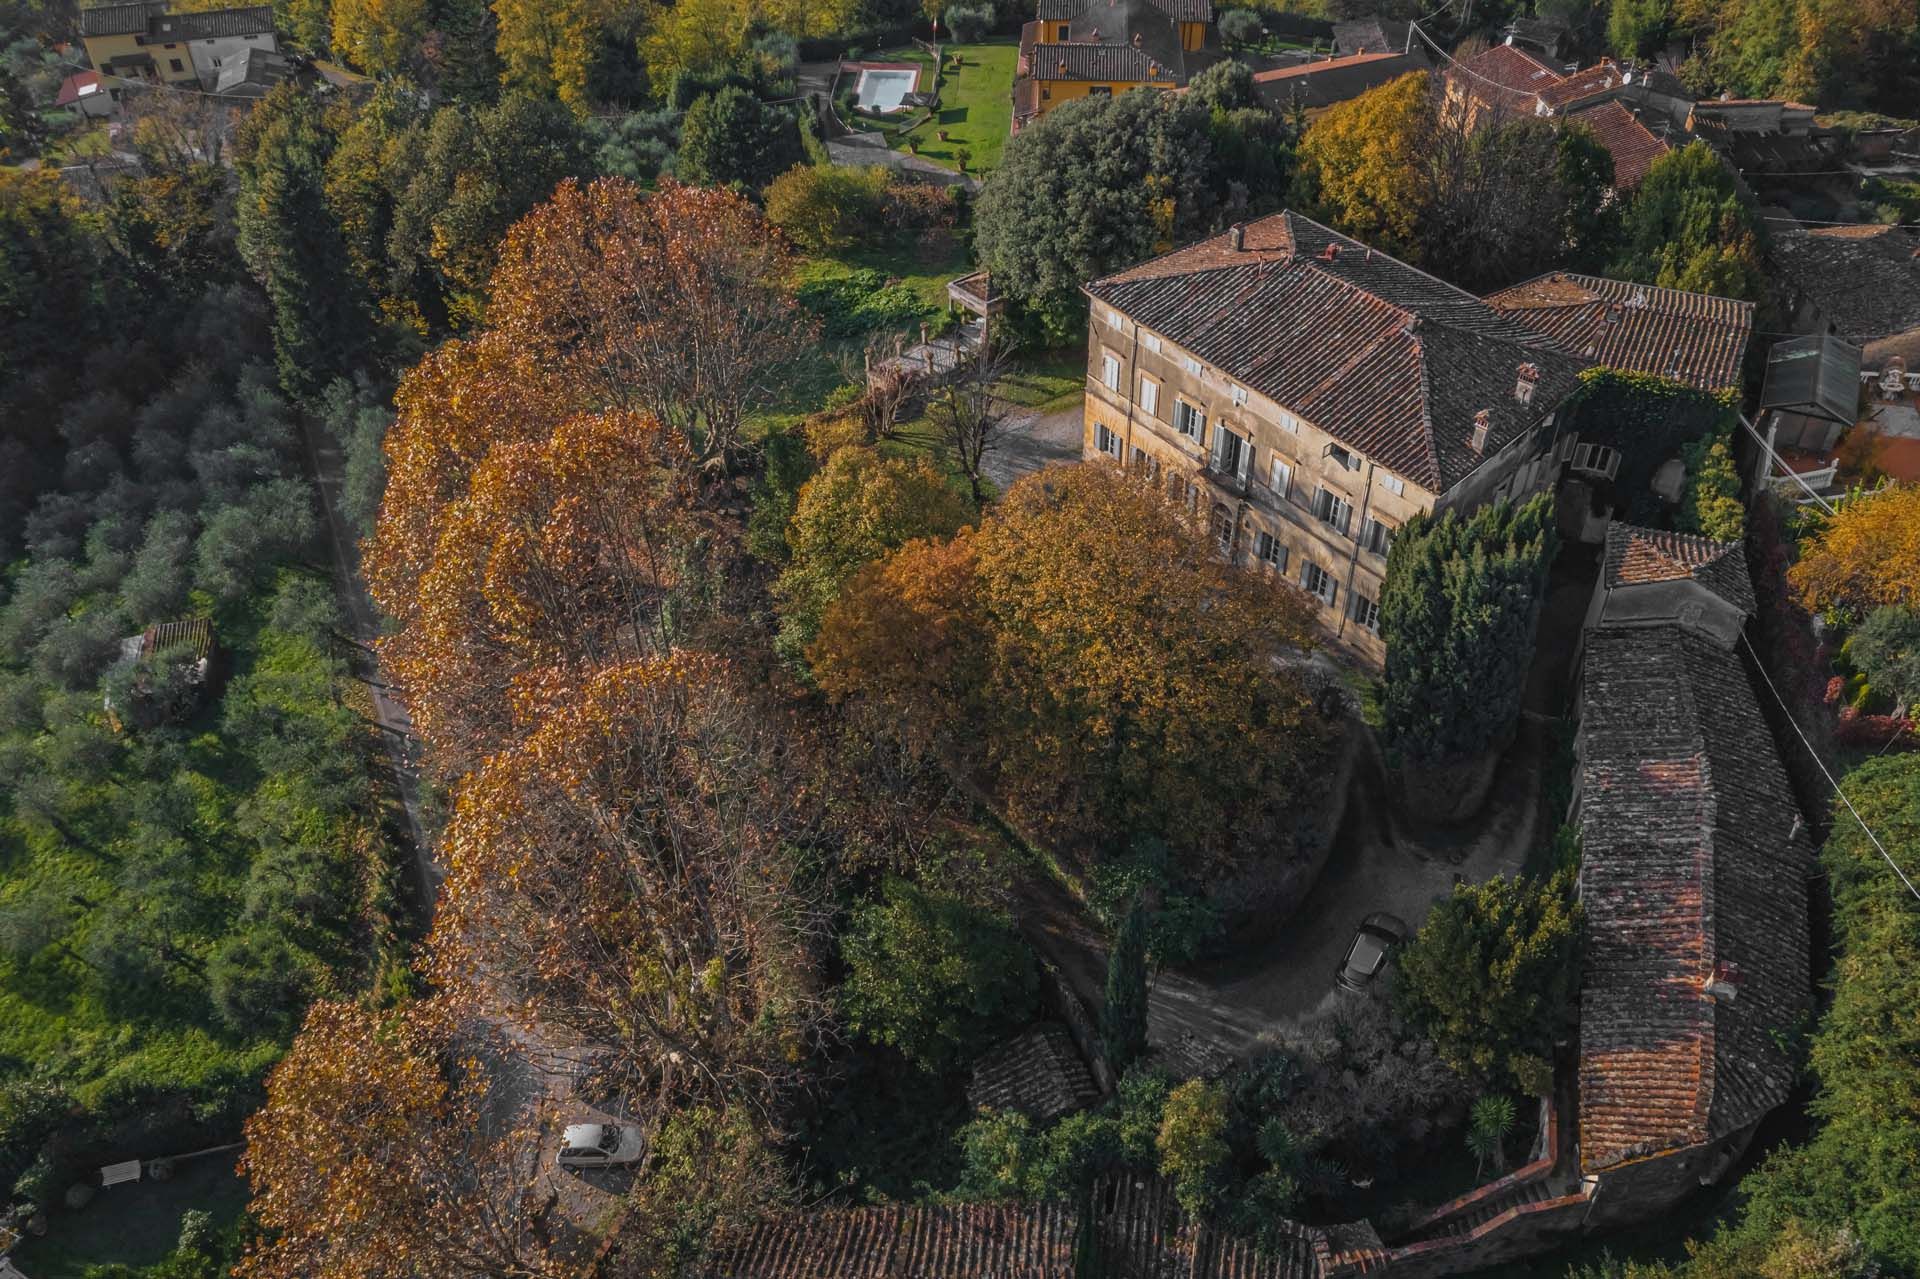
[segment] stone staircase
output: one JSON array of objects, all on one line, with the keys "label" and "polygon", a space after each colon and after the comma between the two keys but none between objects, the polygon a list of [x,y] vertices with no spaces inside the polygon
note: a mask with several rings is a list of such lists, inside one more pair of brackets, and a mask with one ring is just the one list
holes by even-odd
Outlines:
[{"label": "stone staircase", "polygon": [[1543,1176],[1504,1187],[1499,1193],[1466,1204],[1447,1215],[1424,1222],[1398,1242],[1403,1244],[1468,1235],[1512,1210],[1558,1198],[1567,1193],[1569,1188],[1559,1185],[1551,1176]]}]

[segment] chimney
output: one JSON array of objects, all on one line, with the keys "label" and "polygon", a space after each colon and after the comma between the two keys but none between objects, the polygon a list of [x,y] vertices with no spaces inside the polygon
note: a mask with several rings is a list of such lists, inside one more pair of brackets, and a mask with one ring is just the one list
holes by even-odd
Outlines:
[{"label": "chimney", "polygon": [[1491,410],[1482,409],[1475,415],[1473,432],[1470,441],[1470,446],[1477,455],[1484,453],[1491,427]]},{"label": "chimney", "polygon": [[1229,228],[1230,247],[1236,252],[1245,250],[1245,223],[1235,223]]},{"label": "chimney", "polygon": [[1142,40],[1141,33],[1136,31],[1132,37],[1132,46],[1137,49],[1142,47]]},{"label": "chimney", "polygon": [[1738,963],[1723,960],[1717,962],[1702,984],[1702,991],[1708,998],[1718,1002],[1733,1003],[1744,980]]},{"label": "chimney", "polygon": [[1338,260],[1340,248],[1337,242],[1329,241],[1323,249],[1320,255],[1321,259],[1330,263]]},{"label": "chimney", "polygon": [[1539,370],[1536,364],[1528,362],[1518,365],[1515,398],[1521,405],[1530,405],[1539,377]]}]

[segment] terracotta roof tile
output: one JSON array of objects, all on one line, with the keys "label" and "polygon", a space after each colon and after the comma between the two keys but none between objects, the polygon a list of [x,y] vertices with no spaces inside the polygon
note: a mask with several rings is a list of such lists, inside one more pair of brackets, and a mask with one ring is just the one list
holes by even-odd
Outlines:
[{"label": "terracotta roof tile", "polygon": [[1769,250],[1785,275],[1810,299],[1841,337],[1857,345],[1920,328],[1920,238],[1890,226],[1849,227],[1774,235]]},{"label": "terracotta roof tile", "polygon": [[1756,603],[1741,544],[1717,541],[1699,536],[1616,523],[1609,526],[1605,548],[1604,573],[1606,587],[1684,580],[1696,581],[1751,616],[1756,612]]},{"label": "terracotta roof tile", "polygon": [[1260,72],[1253,76],[1256,92],[1271,104],[1285,105],[1296,96],[1306,107],[1317,108],[1348,100],[1408,73],[1424,73],[1426,64],[1422,60],[1395,52],[1373,52],[1302,64]]},{"label": "terracotta roof tile", "polygon": [[[1580,803],[1581,893],[1588,928],[1580,994],[1579,1130],[1582,1168],[1590,1172],[1644,1157],[1709,1142],[1741,1129],[1787,1099],[1797,1073],[1781,1035],[1811,1007],[1807,881],[1813,858],[1773,742],[1738,654],[1677,626],[1591,631],[1583,661]],[[1704,988],[1710,975],[1735,983],[1737,996],[1716,998]]]},{"label": "terracotta roof tile", "polygon": [[1064,1027],[1057,1025],[1038,1026],[988,1052],[975,1065],[967,1093],[969,1104],[976,1109],[986,1108],[1023,1113],[1035,1119],[1048,1120],[1091,1106],[1100,1099],[1100,1090]]},{"label": "terracotta roof tile", "polygon": [[1567,117],[1587,125],[1610,154],[1614,164],[1614,188],[1620,191],[1631,191],[1644,180],[1653,162],[1671,149],[1668,143],[1653,134],[1630,109],[1617,100],[1608,100],[1597,105],[1579,109]]},{"label": "terracotta roof tile", "polygon": [[1574,73],[1538,91],[1539,98],[1551,111],[1558,113],[1577,103],[1618,88],[1624,80],[1618,67],[1609,60]]},{"label": "terracotta roof tile", "polygon": [[1739,386],[1742,360],[1752,327],[1754,307],[1751,303],[1710,295],[1566,272],[1553,272],[1488,295],[1489,304],[1578,358],[1605,366],[1670,377],[1702,389],[1721,390]]},{"label": "terracotta roof tile", "polygon": [[[1447,491],[1554,409],[1574,387],[1581,361],[1469,294],[1292,212],[1247,223],[1241,250],[1224,234],[1091,283],[1087,293],[1403,477],[1439,494]],[[1536,364],[1540,375],[1530,404],[1522,405],[1514,394],[1520,365]],[[1493,427],[1480,452],[1471,447],[1476,415],[1488,411]]]},{"label": "terracotta roof tile", "polygon": [[1563,82],[1563,74],[1532,54],[1514,45],[1501,44],[1492,47],[1458,65],[1447,73],[1448,79],[1467,95],[1489,107],[1534,114],[1536,94]]}]

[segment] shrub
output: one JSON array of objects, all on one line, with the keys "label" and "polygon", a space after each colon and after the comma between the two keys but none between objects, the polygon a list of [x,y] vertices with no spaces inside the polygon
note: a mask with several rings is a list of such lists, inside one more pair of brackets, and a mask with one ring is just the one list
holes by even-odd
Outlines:
[{"label": "shrub", "polygon": [[874,223],[887,193],[887,171],[878,165],[862,168],[798,165],[775,179],[766,189],[766,218],[803,248],[816,253],[832,252],[850,245]]},{"label": "shrub", "polygon": [[1721,541],[1738,543],[1745,534],[1745,513],[1738,472],[1733,455],[1731,435],[1724,435],[1699,439],[1684,448],[1683,456],[1687,472],[1686,486],[1679,515],[1679,529]]},{"label": "shrub", "polygon": [[849,971],[843,992],[849,1026],[870,1039],[893,1046],[911,1061],[936,1072],[948,1068],[968,1049],[983,1047],[994,1035],[1018,1025],[1032,1013],[1038,990],[1037,970],[1031,954],[1006,917],[950,896],[924,890],[894,877],[885,883],[881,900],[857,910],[842,945]]},{"label": "shrub", "polygon": [[864,268],[842,275],[808,281],[795,291],[801,305],[821,318],[824,338],[855,338],[884,328],[903,328],[931,315],[932,311],[913,290],[891,282],[878,270]]},{"label": "shrub", "polygon": [[1871,685],[1897,701],[1910,707],[1920,702],[1920,612],[1904,607],[1884,607],[1875,610],[1849,639],[1843,649],[1846,655],[1868,679]]}]

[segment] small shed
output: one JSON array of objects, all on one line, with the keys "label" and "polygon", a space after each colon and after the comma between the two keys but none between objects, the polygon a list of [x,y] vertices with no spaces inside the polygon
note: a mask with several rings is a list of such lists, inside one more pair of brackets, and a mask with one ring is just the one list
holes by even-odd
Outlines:
[{"label": "small shed", "polygon": [[1045,1122],[1088,1107],[1099,1101],[1101,1093],[1065,1027],[1053,1022],[1034,1027],[990,1050],[976,1065],[967,1092],[970,1106],[1018,1112]]},{"label": "small shed", "polygon": [[1854,423],[1859,413],[1862,349],[1831,334],[1820,334],[1780,341],[1770,349],[1759,407],[1762,413],[1776,412],[1777,445],[1822,454],[1831,451],[1843,431]]},{"label": "small shed", "polygon": [[[136,726],[148,727],[190,714],[213,682],[215,649],[211,620],[198,618],[157,624],[122,640],[120,656],[109,673],[110,688],[117,688],[125,680],[130,716]],[[104,698],[105,709],[118,725],[119,708],[110,690]]]}]

